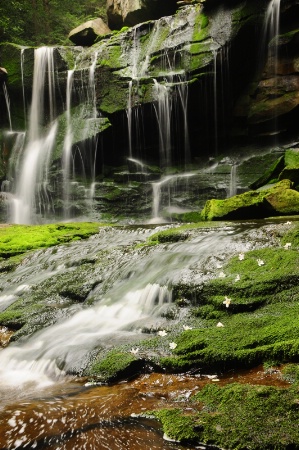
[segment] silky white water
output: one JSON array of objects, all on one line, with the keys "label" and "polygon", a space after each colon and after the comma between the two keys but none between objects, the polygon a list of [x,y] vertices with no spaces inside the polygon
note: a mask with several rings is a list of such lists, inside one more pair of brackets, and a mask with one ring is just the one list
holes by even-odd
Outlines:
[{"label": "silky white water", "polygon": [[[142,241],[156,230],[149,230],[140,228],[132,231],[107,229],[87,241],[72,244],[53,253],[51,249],[38,252],[35,258],[29,259],[12,275],[3,276],[3,289],[0,300],[3,308],[17,299],[25,298],[47,279],[53,279],[65,271],[71,273],[82,258],[94,258],[99,264],[94,270],[95,286],[89,293],[84,304],[73,304],[64,311],[65,318],[25,339],[11,344],[0,352],[0,387],[22,383],[50,383],[65,376],[65,372],[78,370],[90,352],[99,345],[130,341],[134,342],[138,336],[141,340],[147,336],[140,332],[144,327],[149,328],[163,326],[162,314],[172,305],[172,284],[181,282],[200,283],[208,276],[207,268],[213,271],[222,253],[231,254],[247,246],[236,235],[239,231],[233,228],[214,231],[195,232],[188,240],[163,247],[151,248],[145,252],[134,250],[133,244]],[[107,258],[104,263],[100,264],[103,257]]]}]

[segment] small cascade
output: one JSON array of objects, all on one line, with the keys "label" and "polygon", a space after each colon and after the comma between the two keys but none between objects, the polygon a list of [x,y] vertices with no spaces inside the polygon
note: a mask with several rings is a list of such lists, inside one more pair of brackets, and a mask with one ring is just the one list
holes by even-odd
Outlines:
[{"label": "small cascade", "polygon": [[152,183],[153,196],[152,205],[152,217],[149,223],[161,223],[166,222],[164,218],[160,215],[161,206],[162,202],[161,198],[163,193],[163,187],[165,186],[167,189],[167,193],[166,197],[167,197],[168,208],[171,208],[171,203],[173,195],[176,190],[177,184],[180,180],[185,179],[186,183],[183,190],[188,190],[188,178],[189,178],[195,175],[195,173],[181,173],[183,174],[170,175],[166,176],[159,181]]},{"label": "small cascade", "polygon": [[139,171],[143,174],[147,173],[147,169],[145,164],[138,160],[134,158],[128,157],[130,158],[127,158],[128,161],[134,164],[138,172],[138,169],[140,169]]},{"label": "small cascade", "polygon": [[10,384],[14,384],[18,375],[20,382],[33,381],[46,384],[65,376],[65,372],[72,359],[91,349],[106,336],[108,337],[132,323],[142,320],[149,316],[156,317],[163,305],[171,303],[171,292],[164,286],[149,283],[143,288],[129,291],[123,295],[121,300],[112,302],[110,298],[104,299],[95,307],[80,311],[67,320],[42,331],[36,334],[21,346],[11,346],[1,354],[1,367],[5,367],[4,371],[0,370],[0,378]]},{"label": "small cascade", "polygon": [[[127,118],[128,122],[128,139],[129,157],[136,157],[134,145],[136,139],[136,147],[140,147],[139,137],[135,131],[140,129],[140,119],[138,99],[142,79],[148,77],[152,71],[157,75],[153,77],[154,84],[152,92],[155,99],[154,110],[157,123],[159,138],[160,166],[164,168],[169,167],[174,161],[171,137],[177,126],[176,120],[180,122],[180,126],[183,130],[180,140],[182,149],[178,153],[183,156],[185,166],[190,162],[190,152],[187,110],[188,104],[188,84],[182,62],[183,57],[180,51],[174,46],[179,45],[180,37],[175,37],[174,29],[172,29],[172,17],[164,17],[148,25],[148,39],[142,40],[143,35],[138,26],[132,28],[132,43],[130,47],[124,46],[123,50],[130,62],[130,68],[125,70],[130,79],[128,86]],[[190,41],[192,35],[195,18],[193,9],[190,9],[189,17],[190,21]],[[156,61],[152,67],[150,58],[154,55]],[[165,37],[165,29],[168,29],[169,36]],[[161,40],[164,44],[161,50]]]},{"label": "small cascade", "polygon": [[10,100],[6,84],[4,81],[2,85],[3,87],[4,97],[5,99],[7,111],[9,124],[10,131],[12,131],[11,111],[10,108]]}]

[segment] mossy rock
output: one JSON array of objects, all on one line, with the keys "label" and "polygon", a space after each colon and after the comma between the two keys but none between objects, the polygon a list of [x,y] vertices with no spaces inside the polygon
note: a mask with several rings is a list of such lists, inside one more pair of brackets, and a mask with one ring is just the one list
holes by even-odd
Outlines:
[{"label": "mossy rock", "polygon": [[292,189],[277,189],[276,192],[273,188],[273,191],[266,195],[265,199],[269,205],[270,204],[276,214],[287,215],[295,215],[299,213],[299,192]]},{"label": "mossy rock", "polygon": [[289,149],[285,151],[284,162],[284,167],[281,171],[279,175],[279,180],[288,179],[292,181],[296,184],[298,184],[299,182],[299,150],[297,149]]},{"label": "mossy rock", "polygon": [[297,214],[299,211],[299,196],[298,192],[292,189],[292,182],[289,180],[282,180],[271,188],[260,191],[249,191],[239,195],[223,200],[218,200],[212,199],[207,202],[201,214],[202,220],[221,220],[229,219],[231,220],[261,218],[268,217],[272,215],[278,215]]},{"label": "mossy rock", "polygon": [[144,366],[144,361],[135,357],[134,355],[128,352],[124,352],[116,350],[112,350],[102,358],[97,359],[88,371],[88,375],[93,379],[97,381],[104,382],[109,382],[138,375]]},{"label": "mossy rock", "polygon": [[191,402],[192,408],[188,414],[183,410],[171,409],[154,412],[155,417],[160,420],[165,434],[175,440],[189,443],[205,445],[209,448],[244,449],[260,450],[265,449],[274,449],[281,450],[289,448],[298,448],[299,442],[299,434],[297,425],[299,417],[298,400],[298,386],[289,388],[283,388],[268,386],[233,383],[223,386],[219,386],[215,383],[209,383],[202,390],[192,397]]}]

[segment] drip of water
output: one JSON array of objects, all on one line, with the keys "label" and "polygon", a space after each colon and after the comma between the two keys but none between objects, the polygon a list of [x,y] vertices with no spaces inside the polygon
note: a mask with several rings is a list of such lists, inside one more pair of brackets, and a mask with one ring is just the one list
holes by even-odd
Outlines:
[{"label": "drip of water", "polygon": [[21,69],[22,87],[23,102],[24,116],[24,123],[26,128],[26,115],[27,117],[26,108],[26,104],[25,91],[24,74],[24,58],[25,52],[24,54],[24,49],[21,49]]},{"label": "drip of water", "polygon": [[70,168],[72,155],[71,154],[72,147],[73,141],[73,134],[71,118],[71,102],[73,82],[74,71],[69,69],[67,79],[66,102],[66,133],[64,141],[62,162],[63,176],[63,184],[64,206],[64,215],[66,219],[69,217],[70,185]]},{"label": "drip of water", "polygon": [[137,168],[140,168],[141,173],[145,173],[147,172],[146,165],[144,164],[140,161],[134,158],[129,157],[128,159],[127,157],[127,160],[133,163],[134,163]]},{"label": "drip of water", "polygon": [[133,82],[131,79],[129,82],[129,91],[127,109],[128,129],[128,135],[129,151],[129,155],[131,158],[133,153],[132,148],[132,92]]},{"label": "drip of water", "polygon": [[157,104],[154,106],[158,123],[159,139],[160,167],[169,167],[171,164],[171,119],[172,105],[170,93],[170,89],[167,85],[160,83],[154,78],[156,96],[157,100]]},{"label": "drip of water", "polygon": [[3,82],[3,88],[4,96],[6,104],[8,117],[9,122],[9,126],[11,132],[12,130],[11,112],[10,110],[10,100],[6,84],[7,83]]},{"label": "drip of water", "polygon": [[218,152],[218,115],[217,88],[217,54],[218,54],[217,50],[213,50],[213,64],[214,68],[213,83],[213,96],[214,116],[214,137],[215,145],[214,143],[215,149],[215,153],[217,156]]},{"label": "drip of water", "polygon": [[236,164],[232,164],[231,167],[230,178],[229,193],[229,197],[232,197],[236,195],[237,191],[237,184],[236,186],[237,180],[237,166]]}]

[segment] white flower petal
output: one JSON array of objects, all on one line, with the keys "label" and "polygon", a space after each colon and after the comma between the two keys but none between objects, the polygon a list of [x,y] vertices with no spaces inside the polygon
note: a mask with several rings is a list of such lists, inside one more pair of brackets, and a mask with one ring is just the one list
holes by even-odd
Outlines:
[{"label": "white flower petal", "polygon": [[167,335],[167,334],[166,330],[160,330],[159,332],[158,330],[158,335],[163,337]]}]

